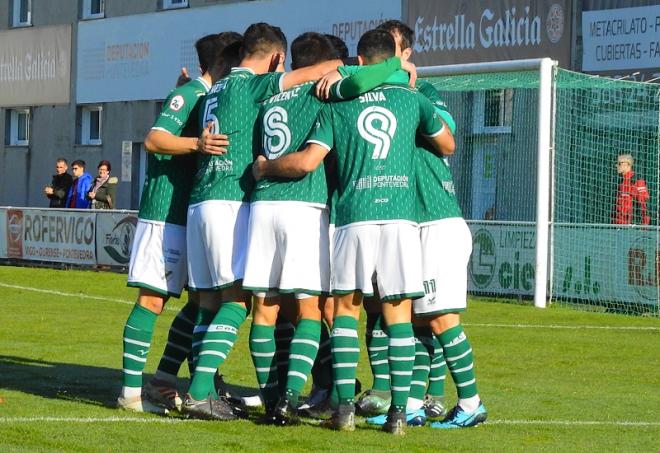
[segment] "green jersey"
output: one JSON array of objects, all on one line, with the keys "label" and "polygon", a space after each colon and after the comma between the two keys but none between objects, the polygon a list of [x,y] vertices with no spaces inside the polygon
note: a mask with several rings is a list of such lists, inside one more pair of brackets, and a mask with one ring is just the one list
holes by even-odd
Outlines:
[{"label": "green jersey", "polygon": [[[159,221],[180,225],[186,224],[188,202],[196,168],[196,157],[192,155],[169,155],[157,153],[148,153],[147,160],[147,174],[142,193],[139,214],[140,219]],[[204,95],[208,92],[210,86],[201,78],[197,78],[172,91],[163,104],[163,107],[152,128],[170,133],[177,136],[198,137],[198,110]]]},{"label": "green jersey", "polygon": [[[417,143],[421,150],[416,155],[415,169],[417,197],[417,219],[419,223],[426,223],[446,218],[462,217],[455,191],[454,183],[447,159],[437,155],[430,149],[430,145],[418,136]],[[455,129],[455,123],[445,104],[435,89],[430,83],[422,81],[417,89],[433,103],[438,113],[453,133]]]},{"label": "green jersey", "polygon": [[416,222],[414,169],[413,164],[414,153],[419,152],[414,142],[417,130],[426,135],[433,136],[442,131],[442,125],[432,104],[420,94],[401,84],[385,84],[350,101],[325,105],[316,126],[308,141],[337,151],[337,169],[339,181],[336,215],[336,223],[338,227],[358,222],[383,223],[394,221],[405,221]]},{"label": "green jersey", "polygon": [[191,205],[210,200],[221,200],[249,202],[254,183],[251,171],[251,164],[255,159],[254,144],[261,144],[255,125],[261,102],[282,91],[281,87],[283,73],[269,73],[257,75],[249,68],[233,68],[228,76],[215,83],[204,100],[203,107],[200,111],[200,125],[204,126],[209,121],[213,121],[215,130],[228,135],[230,143],[226,155],[199,155],[198,168],[189,202]]},{"label": "green jersey", "polygon": [[[264,102],[261,107],[257,123],[260,127],[262,138],[263,153],[269,159],[275,159],[291,152],[295,152],[301,148],[308,136],[324,103],[317,98],[314,93],[315,83],[310,82],[292,88],[287,91],[277,94]],[[324,166],[320,165],[317,169],[301,178],[292,179],[286,178],[271,178],[262,180],[257,183],[252,197],[252,202],[263,201],[297,201],[315,204],[326,205],[328,200],[328,191]]]}]

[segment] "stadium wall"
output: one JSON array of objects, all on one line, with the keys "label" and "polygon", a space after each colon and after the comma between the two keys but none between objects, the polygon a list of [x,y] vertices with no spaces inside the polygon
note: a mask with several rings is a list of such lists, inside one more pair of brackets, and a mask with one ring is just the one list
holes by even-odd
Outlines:
[{"label": "stadium wall", "polygon": [[[19,107],[30,109],[30,140],[27,146],[10,145],[7,127],[10,107],[0,102],[0,205],[46,207],[49,201],[43,194],[43,187],[51,182],[55,159],[61,156],[69,160],[82,159],[86,161],[88,174],[96,175],[96,167],[101,158],[112,162],[114,176],[121,177],[117,189],[117,208],[137,209],[144,165],[142,141],[154,120],[163,99],[176,80],[182,61],[186,62],[192,76],[196,76],[196,60],[193,47],[194,40],[206,33],[227,29],[244,29],[247,24],[260,20],[272,22],[282,27],[289,39],[304,31],[318,31],[338,34],[347,40],[353,52],[361,33],[390,18],[401,19],[401,0],[365,0],[358,3],[348,0],[340,0],[320,5],[303,0],[252,1],[189,0],[189,7],[168,11],[162,10],[162,0],[145,1],[117,0],[106,2],[104,19],[81,20],[81,1],[32,0],[32,25],[20,30],[32,32],[47,26],[71,25],[70,68],[70,99],[63,105],[43,105],[37,99]],[[142,99],[131,98],[95,99],[92,104],[103,107],[101,145],[81,144],[81,108],[89,105],[90,99],[77,99],[76,93],[80,90],[78,51],[86,38],[80,35],[82,28],[99,33],[109,23],[114,23],[112,33],[103,36],[110,43],[119,44],[134,41],[148,31],[148,26],[166,22],[170,24],[157,29],[156,38],[159,43],[166,34],[171,50],[158,61],[154,60],[147,62],[155,68],[151,79],[146,83],[158,85],[157,93]],[[12,32],[9,7],[10,1],[6,0],[0,7],[0,32]],[[105,80],[104,91],[113,84],[128,87],[136,79],[127,77]],[[122,153],[123,142],[128,142],[133,155]],[[194,21],[202,17],[203,27]],[[105,52],[101,51],[101,58],[106,58]],[[95,58],[87,53],[84,58]]]}]

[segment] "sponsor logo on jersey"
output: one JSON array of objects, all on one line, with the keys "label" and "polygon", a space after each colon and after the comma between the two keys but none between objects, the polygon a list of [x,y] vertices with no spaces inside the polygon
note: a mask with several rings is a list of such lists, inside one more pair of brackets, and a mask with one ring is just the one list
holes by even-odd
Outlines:
[{"label": "sponsor logo on jersey", "polygon": [[171,100],[169,106],[172,110],[177,111],[178,111],[185,105],[185,101],[182,95],[175,95]]}]

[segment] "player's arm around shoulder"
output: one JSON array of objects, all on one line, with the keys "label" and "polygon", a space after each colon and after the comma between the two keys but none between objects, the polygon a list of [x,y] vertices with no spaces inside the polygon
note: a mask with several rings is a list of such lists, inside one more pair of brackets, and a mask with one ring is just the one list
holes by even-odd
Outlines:
[{"label": "player's arm around shoulder", "polygon": [[269,160],[263,155],[259,155],[253,164],[252,169],[253,176],[257,181],[267,177],[299,178],[314,171],[321,163],[330,150],[318,143],[308,143],[306,147],[299,151],[287,154],[277,159]]},{"label": "player's arm around shoulder", "polygon": [[315,64],[315,65],[297,69],[283,74],[281,82],[283,91],[303,83],[320,79],[325,75],[335,70],[342,65],[342,60],[336,59]]},{"label": "player's arm around shoulder", "polygon": [[[182,137],[181,133],[189,121],[197,121],[197,118],[190,118],[191,114],[194,114],[196,105],[204,99],[204,92],[194,88],[191,82],[172,91],[164,103],[161,111],[154,124],[145,138],[144,142],[146,151],[153,153],[176,155],[189,154],[198,151],[213,154],[224,154],[228,145],[227,137],[219,134],[212,134],[210,127],[202,130],[200,137]],[[214,142],[209,145],[211,139]],[[218,150],[219,146],[223,148]]]},{"label": "player's arm around shoulder", "polygon": [[448,156],[453,154],[455,150],[455,143],[453,135],[450,129],[445,122],[441,118],[434,106],[423,94],[417,92],[417,97],[420,109],[420,131],[427,140],[438,153],[443,156]]}]

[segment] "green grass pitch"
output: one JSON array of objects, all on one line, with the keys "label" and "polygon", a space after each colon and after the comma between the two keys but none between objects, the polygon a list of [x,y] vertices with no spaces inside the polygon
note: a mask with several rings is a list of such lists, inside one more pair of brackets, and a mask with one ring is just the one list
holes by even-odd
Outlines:
[{"label": "green grass pitch", "polygon": [[[258,426],[250,421],[224,422],[192,421],[117,411],[113,406],[121,386],[122,329],[137,291],[125,287],[125,275],[99,272],[8,267],[0,267],[0,451],[285,451],[460,451],[657,451],[660,437],[660,323],[658,319],[582,312],[559,308],[541,310],[528,306],[473,300],[462,319],[474,350],[479,391],[489,412],[489,422],[474,429],[446,432],[427,428],[408,428],[406,436],[399,439],[359,423],[355,433],[336,433],[311,425],[282,428]],[[222,370],[234,390],[245,395],[256,394],[256,380],[247,348],[248,323],[241,329],[240,340]],[[172,300],[158,322],[146,371],[147,377],[154,372],[172,319],[183,301]],[[364,348],[358,376],[367,387],[371,383]],[[187,367],[182,366],[181,390],[188,385]],[[455,401],[454,388],[447,384],[448,405]]]}]

